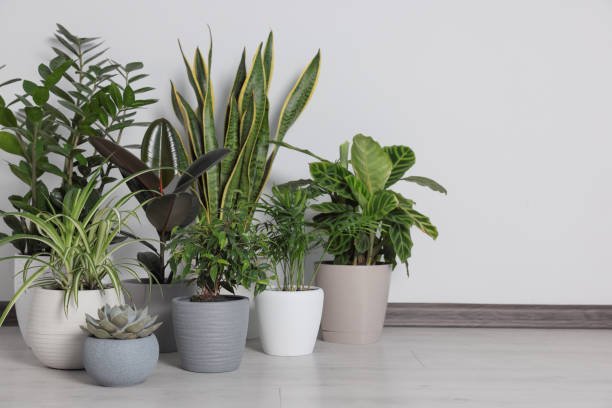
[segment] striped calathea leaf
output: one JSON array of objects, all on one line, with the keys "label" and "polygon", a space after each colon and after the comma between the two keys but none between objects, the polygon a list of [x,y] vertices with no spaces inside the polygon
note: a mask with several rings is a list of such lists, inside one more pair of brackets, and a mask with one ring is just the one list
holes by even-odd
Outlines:
[{"label": "striped calathea leaf", "polygon": [[317,214],[313,217],[313,224],[327,235],[326,252],[334,256],[334,264],[370,265],[382,262],[395,266],[398,260],[407,264],[413,245],[411,230],[413,226],[435,240],[439,233],[427,216],[414,209],[414,202],[391,188],[401,181],[408,181],[431,189],[446,194],[446,189],[431,179],[419,176],[405,176],[415,163],[415,154],[409,147],[398,145],[383,147],[371,137],[360,134],[353,137],[352,144],[347,142],[340,145],[340,159],[334,162],[326,160],[307,150],[298,148],[283,142],[284,147],[304,153],[317,160],[309,164],[312,185],[325,193],[330,200],[311,205],[311,209]]},{"label": "striped calathea leaf", "polygon": [[230,151],[218,167],[201,175],[195,184],[194,191],[202,204],[202,218],[223,217],[223,209],[252,206],[251,215],[269,177],[279,146],[269,142],[282,142],[288,131],[304,110],[313,93],[317,83],[321,57],[319,51],[309,62],[293,85],[280,108],[277,123],[272,127],[269,116],[276,116],[268,96],[274,63],[273,36],[271,31],[266,41],[257,47],[248,65],[246,51],[242,53],[229,94],[225,99],[225,117],[224,126],[216,126],[215,121],[215,97],[211,74],[212,50],[212,36],[206,59],[200,48],[196,49],[193,58],[189,59],[181,48],[182,59],[193,98],[184,94],[172,82],[171,87],[171,97],[173,109],[180,126],[178,132],[167,119],[161,119],[152,123],[147,133],[156,134],[166,129],[169,134],[178,135],[177,140],[183,142],[177,145],[189,165],[202,155],[221,147]]}]

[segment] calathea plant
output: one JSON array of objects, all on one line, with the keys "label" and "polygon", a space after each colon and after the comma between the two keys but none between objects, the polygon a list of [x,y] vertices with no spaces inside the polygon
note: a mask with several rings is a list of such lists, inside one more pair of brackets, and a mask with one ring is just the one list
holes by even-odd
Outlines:
[{"label": "calathea plant", "polygon": [[145,243],[152,251],[139,252],[137,256],[142,265],[147,269],[156,283],[171,283],[175,275],[171,272],[167,274],[166,245],[176,227],[183,227],[193,222],[199,213],[201,205],[197,198],[190,190],[195,180],[207,171],[212,168],[229,153],[227,149],[217,149],[202,155],[185,168],[186,164],[177,154],[176,146],[163,130],[163,128],[157,128],[155,133],[146,132],[142,147],[142,160],[114,142],[101,138],[90,138],[91,143],[99,153],[120,169],[121,173],[126,177],[128,186],[142,204],[147,218],[159,235],[159,250],[149,243]]},{"label": "calathea plant", "polygon": [[[274,133],[269,121],[270,103],[268,96],[274,62],[273,36],[270,32],[265,44],[260,44],[254,54],[251,65],[247,70],[245,50],[242,54],[225,109],[225,119],[220,143],[217,136],[220,127],[215,124],[215,98],[211,79],[212,39],[207,57],[197,48],[191,64],[181,50],[188,80],[196,100],[194,105],[171,83],[171,95],[174,111],[184,130],[184,139],[168,120],[162,119],[152,123],[149,132],[154,132],[158,128],[180,143],[181,155],[190,163],[195,161],[204,153],[212,151],[221,146],[231,151],[218,167],[199,177],[196,187],[206,220],[222,216],[226,213],[218,209],[235,208],[247,208],[248,214],[247,220],[251,219],[255,207],[249,204],[257,202],[270,175],[271,170],[279,146],[269,146],[269,140],[282,141],[306,106],[315,88],[319,72],[320,53],[316,54],[293,85],[282,106]],[[182,144],[181,140],[187,140],[187,145]]]},{"label": "calathea plant", "polygon": [[319,161],[308,164],[313,185],[329,197],[329,201],[318,203],[310,207],[317,212],[313,219],[314,226],[326,235],[327,241],[325,245],[326,252],[334,256],[334,264],[345,265],[373,265],[382,262],[395,266],[397,261],[407,264],[412,248],[411,227],[416,227],[429,236],[435,239],[438,235],[438,231],[428,218],[414,208],[415,203],[392,189],[397,182],[404,181],[415,183],[442,193],[447,192],[440,184],[428,178],[417,176],[404,176],[415,163],[415,154],[409,147],[399,145],[382,147],[370,137],[359,134],[353,138],[352,146],[347,142],[340,146],[340,159],[334,162],[326,160],[308,151],[282,143],[286,147],[308,154]]},{"label": "calathea plant", "polygon": [[171,253],[170,265],[173,271],[177,274],[179,265],[185,266],[180,275],[186,280],[195,282],[201,292],[192,298],[192,301],[214,301],[219,299],[222,287],[232,293],[238,285],[249,288],[254,284],[256,294],[265,289],[268,282],[266,274],[268,265],[260,261],[259,257],[263,254],[267,240],[250,221],[252,210],[244,208],[222,210],[226,213],[222,217],[216,216],[209,221],[202,217],[195,223],[177,231],[169,245]]},{"label": "calathea plant", "polygon": [[[59,210],[66,193],[73,186],[84,187],[95,173],[98,182],[91,196],[100,196],[106,185],[114,180],[110,175],[112,165],[97,154],[88,154],[84,147],[89,137],[100,137],[120,143],[125,129],[129,127],[149,124],[136,122],[135,117],[139,109],[156,101],[152,99],[144,99],[140,96],[153,89],[145,86],[137,88],[137,82],[148,76],[137,72],[144,66],[139,62],[133,62],[123,65],[108,59],[102,42],[96,38],[75,36],[59,23],[55,37],[57,44],[51,48],[56,56],[48,62],[38,65],[39,80],[22,80],[23,93],[7,104],[3,99],[0,105],[0,148],[18,158],[19,162],[9,164],[11,172],[29,187],[24,195],[13,195],[8,198],[16,210],[30,212]],[[15,234],[38,234],[37,229],[31,222],[6,215],[4,220]],[[45,247],[41,242],[23,239],[12,242],[24,254],[35,254]],[[59,179],[55,187],[48,187],[45,176],[54,176]],[[58,166],[57,158],[63,163]]]}]

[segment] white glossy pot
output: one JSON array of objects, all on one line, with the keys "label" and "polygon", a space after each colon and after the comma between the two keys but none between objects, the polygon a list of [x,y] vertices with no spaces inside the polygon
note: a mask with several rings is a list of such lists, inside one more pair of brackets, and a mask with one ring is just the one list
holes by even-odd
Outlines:
[{"label": "white glossy pot", "polygon": [[[30,346],[29,341],[27,336],[28,318],[31,303],[32,293],[30,288],[29,290],[24,291],[15,304],[15,309],[19,330],[26,345]],[[13,259],[14,267],[14,293],[23,285],[23,271],[26,263],[26,259],[20,258]],[[28,273],[31,274],[37,271],[41,264],[37,262],[32,262],[29,269]]]},{"label": "white glossy pot", "polygon": [[106,303],[111,305],[120,304],[121,302],[114,289],[78,291],[78,308],[72,300],[66,316],[63,305],[64,291],[45,289],[36,287],[31,289],[31,304],[28,319],[27,334],[30,346],[34,354],[41,363],[48,367],[60,369],[83,369],[83,346],[86,335],[79,327],[85,324],[85,313],[97,316],[97,310]]},{"label": "white glossy pot", "polygon": [[267,354],[282,356],[296,356],[309,354],[313,352],[317,337],[322,314],[324,294],[322,288],[313,287],[308,290],[300,291],[283,291],[272,289],[265,290],[255,298],[259,327],[259,335],[263,350]]}]

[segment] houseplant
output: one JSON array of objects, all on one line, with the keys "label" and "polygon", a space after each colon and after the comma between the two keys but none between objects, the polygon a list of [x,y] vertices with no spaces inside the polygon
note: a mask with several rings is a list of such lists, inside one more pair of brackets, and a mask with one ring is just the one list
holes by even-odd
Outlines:
[{"label": "houseplant", "polygon": [[221,288],[233,293],[238,285],[245,287],[254,285],[256,294],[267,285],[266,271],[268,266],[258,261],[265,239],[250,222],[249,209],[225,209],[222,217],[212,217],[210,221],[202,219],[191,225],[178,231],[170,243],[172,268],[177,274],[179,265],[185,266],[181,274],[186,279],[193,280],[198,288],[198,293],[191,297],[174,298],[172,302],[172,310],[177,347],[180,354],[181,366],[186,370],[198,372],[221,372],[232,371],[238,368],[245,345],[249,315],[249,301],[247,297],[234,295],[221,295]]},{"label": "houseplant", "polygon": [[[15,156],[18,160],[9,164],[10,171],[28,187],[23,195],[10,195],[9,200],[16,211],[26,211],[31,213],[59,211],[65,194],[73,186],[84,187],[97,169],[102,169],[97,175],[98,182],[92,195],[101,196],[107,184],[114,181],[110,174],[113,165],[94,152],[90,153],[83,146],[91,136],[110,139],[120,143],[125,130],[132,126],[147,125],[136,121],[138,111],[156,101],[142,97],[153,88],[138,85],[147,75],[139,72],[143,66],[141,62],[133,62],[123,65],[109,59],[101,41],[96,38],[77,36],[58,23],[53,48],[54,58],[38,66],[39,79],[20,81],[23,92],[11,101],[0,100],[0,148]],[[29,220],[8,215],[3,219],[13,234],[39,235],[38,229]],[[33,255],[45,250],[45,245],[38,240],[20,239],[12,242],[21,255]],[[21,297],[17,307],[17,315],[21,331],[26,331],[25,313],[29,297],[27,293]],[[15,272],[19,272],[23,269],[17,258]],[[18,273],[15,286],[20,286]]]},{"label": "houseplant", "polygon": [[313,351],[318,333],[323,305],[324,294],[321,288],[315,287],[306,282],[304,264],[306,254],[318,241],[317,235],[308,228],[305,214],[311,199],[318,194],[310,187],[291,183],[273,187],[271,195],[262,201],[260,208],[263,220],[259,227],[268,235],[268,244],[266,248],[266,255],[275,270],[281,269],[276,278],[276,282],[258,295],[255,300],[259,326],[259,333],[263,350],[268,354],[283,356],[293,356],[309,354]]},{"label": "houseplant", "polygon": [[176,228],[185,226],[193,222],[200,210],[200,203],[190,189],[196,177],[212,168],[228,153],[227,149],[217,149],[202,155],[188,167],[176,148],[177,140],[162,128],[156,126],[155,133],[146,132],[142,146],[142,160],[114,142],[100,138],[91,138],[90,141],[97,151],[118,167],[123,175],[127,177],[128,186],[142,204],[147,218],[156,230],[159,237],[159,249],[143,240],[149,251],[138,252],[137,258],[148,274],[148,278],[125,280],[123,284],[129,295],[128,301],[141,308],[146,306],[167,323],[157,332],[161,352],[175,352],[176,348],[171,311],[171,301],[172,297],[191,296],[196,288],[178,279],[168,266],[166,258],[166,246]]},{"label": "houseplant", "polygon": [[[61,212],[25,211],[4,214],[25,219],[37,228],[38,234],[17,234],[0,239],[0,245],[23,239],[38,240],[48,249],[40,253],[3,258],[25,258],[26,264],[23,273],[23,285],[18,289],[0,317],[1,326],[13,305],[26,290],[31,288],[32,296],[28,334],[30,345],[36,357],[47,367],[65,369],[82,369],[82,344],[84,337],[79,328],[84,322],[85,313],[93,313],[105,303],[118,304],[121,300],[120,268],[131,274],[136,274],[128,260],[124,263],[112,259],[113,253],[135,241],[121,236],[121,231],[128,228],[127,222],[137,209],[125,210],[124,206],[134,193],[115,199],[111,197],[123,183],[117,183],[100,197],[95,196],[98,170],[84,188],[74,187],[68,190],[64,198]],[[30,265],[35,262],[41,265],[30,274]]]},{"label": "houseplant", "polygon": [[280,144],[313,156],[318,161],[308,164],[313,185],[325,193],[330,199],[310,206],[318,213],[313,218],[314,226],[326,236],[325,250],[334,257],[333,262],[323,262],[318,267],[316,284],[324,290],[325,296],[321,328],[324,341],[363,344],[375,342],[380,336],[384,322],[391,270],[395,267],[398,260],[407,265],[412,249],[411,227],[415,227],[435,239],[439,233],[428,217],[414,209],[414,202],[391,188],[401,180],[428,187],[435,191],[447,193],[439,183],[425,177],[404,175],[415,163],[415,153],[407,146],[392,146],[382,147],[371,137],[359,134],[354,137],[351,145],[347,142],[340,146],[340,159],[334,162],[323,159],[307,150],[298,149],[285,143]]},{"label": "houseplant", "polygon": [[[242,53],[229,95],[223,99],[225,118],[223,127],[215,123],[215,102],[214,89],[211,77],[212,49],[212,38],[206,56],[197,48],[191,63],[180,48],[195,103],[190,103],[188,98],[171,82],[171,98],[174,112],[181,125],[182,132],[178,131],[168,119],[162,119],[152,123],[150,129],[160,128],[177,135],[176,140],[188,142],[180,145],[188,162],[193,162],[202,154],[221,147],[227,148],[230,152],[216,169],[200,176],[196,184],[196,189],[199,200],[203,205],[203,215],[209,222],[215,217],[222,217],[224,213],[218,209],[248,207],[248,216],[252,218],[255,206],[269,177],[279,146],[269,145],[270,140],[282,141],[305,108],[315,89],[320,67],[320,52],[313,57],[291,88],[278,112],[278,121],[274,127],[270,120],[275,114],[268,97],[274,63],[274,41],[272,31],[265,42],[258,45],[249,67],[246,62],[246,50]],[[237,288],[240,292],[252,299],[253,294],[252,288]],[[249,337],[256,337],[255,324],[249,324]]]},{"label": "houseplant", "polygon": [[153,371],[157,363],[159,355],[159,347],[155,336],[153,332],[161,326],[163,322],[156,322],[157,316],[150,317],[146,308],[141,310],[126,305],[116,306],[105,305],[97,311],[98,320],[87,314],[85,319],[86,324],[81,327],[88,336],[85,340],[83,348],[84,366],[88,374],[99,384],[105,386],[127,386],[142,383],[148,378]]}]

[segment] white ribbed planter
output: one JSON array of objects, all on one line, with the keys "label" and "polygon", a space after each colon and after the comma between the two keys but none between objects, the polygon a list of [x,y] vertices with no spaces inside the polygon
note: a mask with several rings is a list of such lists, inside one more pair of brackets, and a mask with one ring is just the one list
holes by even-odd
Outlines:
[{"label": "white ribbed planter", "polygon": [[[31,289],[27,289],[20,297],[15,304],[16,315],[19,329],[26,345],[30,346],[29,341],[27,336],[28,318],[31,302]],[[23,270],[25,266],[26,259],[17,258],[13,259],[14,267],[14,293],[23,285]],[[30,267],[29,274],[34,273],[42,265],[37,262],[32,262]]]},{"label": "white ribbed planter", "polygon": [[97,310],[106,303],[113,305],[121,303],[114,289],[78,291],[78,308],[72,301],[67,316],[64,311],[63,302],[64,291],[38,288],[31,288],[31,303],[28,320],[27,334],[30,346],[34,354],[41,363],[48,367],[60,369],[83,369],[83,347],[84,341],[87,336],[79,327],[85,324],[85,313],[97,316]]},{"label": "white ribbed planter", "polygon": [[255,299],[259,326],[259,335],[264,353],[279,356],[296,356],[309,354],[313,352],[317,337],[322,313],[324,294],[322,289],[314,287],[309,290],[299,291],[284,291],[268,289],[259,294]]}]

